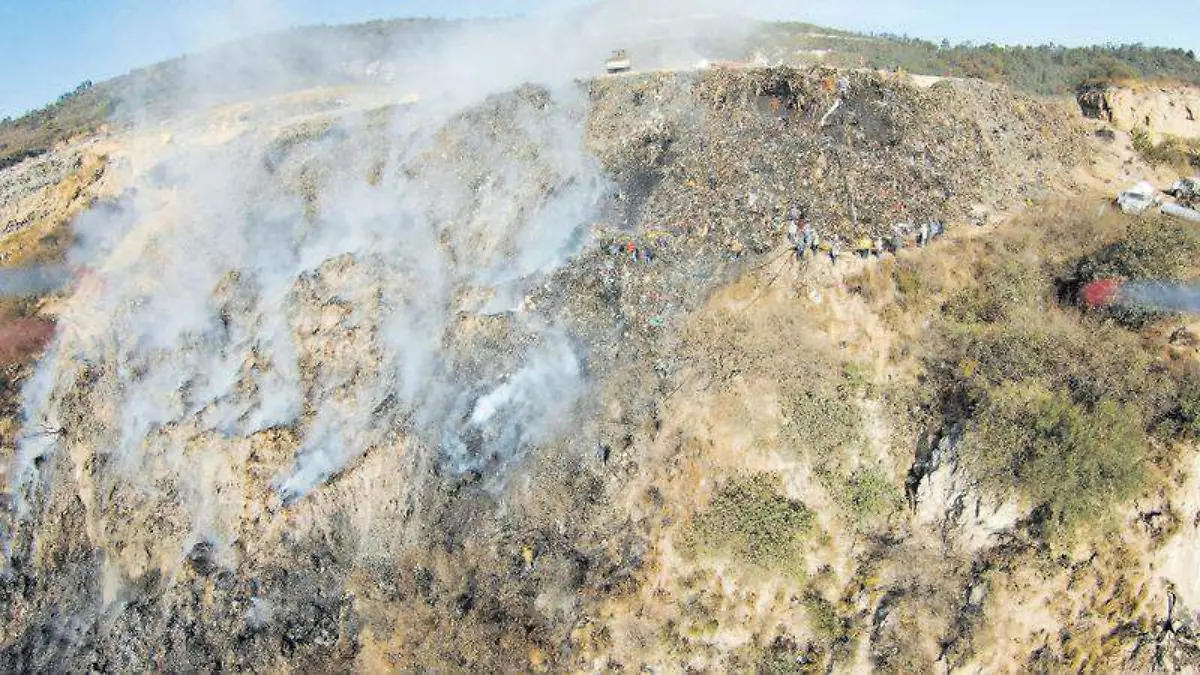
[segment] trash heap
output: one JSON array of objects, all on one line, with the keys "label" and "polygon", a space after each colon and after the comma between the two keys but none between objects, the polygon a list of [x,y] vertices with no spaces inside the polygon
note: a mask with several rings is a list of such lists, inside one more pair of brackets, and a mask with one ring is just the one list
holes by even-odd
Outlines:
[{"label": "trash heap", "polygon": [[1180,205],[1193,209],[1200,209],[1200,176],[1193,178],[1184,178],[1178,181],[1174,184],[1169,192],[1176,199]]},{"label": "trash heap", "polygon": [[1200,223],[1200,178],[1189,179],[1185,178],[1174,183],[1170,189],[1160,192],[1149,182],[1143,181],[1128,189],[1117,194],[1116,202],[1123,212],[1133,215],[1140,215],[1151,209],[1157,208],[1165,215],[1192,222]]},{"label": "trash heap", "polygon": [[1077,160],[1086,142],[1069,111],[1059,111],[981,83],[948,81],[927,90],[882,74],[782,68],[717,68],[693,72],[661,72],[592,81],[587,143],[612,182],[592,228],[592,244],[545,283],[529,291],[524,307],[555,317],[586,350],[589,372],[613,374],[632,364],[643,364],[619,390],[625,410],[651,407],[653,396],[638,400],[637,391],[670,391],[678,369],[678,328],[714,289],[748,270],[784,257],[878,256],[930,242],[950,227],[977,221],[980,213],[998,212],[1039,195]]},{"label": "trash heap", "polygon": [[[85,165],[85,151],[91,143],[80,147],[66,148],[33,158],[0,172],[0,236],[8,235],[30,226],[52,219],[55,215],[55,201],[47,198],[59,185],[64,192],[81,187],[77,181],[94,182],[104,170],[103,165],[95,162]],[[72,178],[87,170],[88,176],[79,175],[76,182]]]},{"label": "trash heap", "polygon": [[696,72],[652,74],[593,82],[590,146],[619,184],[605,225],[614,229],[662,229],[735,249],[763,252],[775,244],[793,208],[825,237],[837,236],[846,241],[892,236],[896,225],[930,222],[963,223],[1047,192],[1050,182],[1078,160],[1084,138],[1069,112],[1046,106],[982,82],[943,81],[928,89],[916,88],[905,79],[871,72],[841,72],[828,69],[714,69]]}]

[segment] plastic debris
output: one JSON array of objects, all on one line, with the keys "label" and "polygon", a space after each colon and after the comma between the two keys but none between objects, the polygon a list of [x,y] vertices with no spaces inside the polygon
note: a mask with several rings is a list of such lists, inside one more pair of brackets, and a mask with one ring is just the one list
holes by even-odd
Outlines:
[{"label": "plastic debris", "polygon": [[1161,211],[1163,214],[1189,221],[1189,222],[1200,223],[1200,211],[1177,204],[1167,203],[1161,206]]},{"label": "plastic debris", "polygon": [[830,118],[840,107],[843,101],[839,98],[833,104],[824,115],[819,122],[818,127],[824,127]]},{"label": "plastic debris", "polygon": [[1176,182],[1168,192],[1177,199],[1181,204],[1190,208],[1200,208],[1200,177],[1194,178],[1183,178]]},{"label": "plastic debris", "polygon": [[1127,214],[1140,215],[1156,204],[1155,194],[1156,190],[1150,183],[1143,181],[1128,190],[1121,192],[1117,195],[1117,203],[1121,210]]}]

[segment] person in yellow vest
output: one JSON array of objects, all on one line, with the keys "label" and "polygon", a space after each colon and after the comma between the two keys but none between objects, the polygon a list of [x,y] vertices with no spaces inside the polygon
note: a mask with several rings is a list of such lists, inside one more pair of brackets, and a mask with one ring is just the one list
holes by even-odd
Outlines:
[{"label": "person in yellow vest", "polygon": [[873,247],[873,242],[868,236],[862,236],[857,239],[854,247],[854,251],[857,256],[864,259],[868,258]]}]

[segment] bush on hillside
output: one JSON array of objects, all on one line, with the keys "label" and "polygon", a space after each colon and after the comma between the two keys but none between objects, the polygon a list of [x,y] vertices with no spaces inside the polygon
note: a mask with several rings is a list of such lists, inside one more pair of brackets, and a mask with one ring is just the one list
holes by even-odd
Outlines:
[{"label": "bush on hillside", "polygon": [[1189,167],[1200,167],[1200,140],[1192,139],[1185,139],[1174,136],[1166,136],[1159,142],[1155,144],[1148,130],[1139,127],[1134,129],[1132,133],[1133,148],[1148,162],[1153,165],[1173,166],[1181,170],[1185,170]]},{"label": "bush on hillside", "polygon": [[1148,442],[1137,408],[1105,399],[1092,406],[1081,405],[1068,393],[1036,381],[1002,385],[989,393],[988,401],[970,427],[962,446],[966,461],[985,482],[1001,489],[1015,489],[1043,509],[1046,525],[1053,531],[1069,531],[1080,525],[1100,520],[1113,505],[1127,500],[1143,488],[1147,479],[1144,464]]},{"label": "bush on hillside", "polygon": [[944,304],[926,351],[928,398],[947,427],[962,425],[968,430],[962,447],[966,464],[987,487],[1000,492],[1016,492],[1036,504],[1047,534],[1068,532],[1103,516],[1150,484],[1149,451],[1157,447],[1155,461],[1169,461],[1173,441],[1200,433],[1200,373],[1171,361],[1142,334],[1131,330],[1145,324],[1124,315],[1114,322],[1074,307],[1072,290],[1093,279],[1112,277],[1166,279],[1193,278],[1200,267],[1200,234],[1169,219],[1113,217],[1101,230],[1087,231],[1086,216],[1072,210],[995,242],[981,243],[987,253],[973,260],[970,284],[951,294]]},{"label": "bush on hillside", "polygon": [[834,495],[844,513],[857,531],[864,532],[885,523],[889,517],[901,510],[903,503],[903,496],[899,487],[891,481],[887,473],[878,467],[863,467],[854,471]]},{"label": "bush on hillside", "polygon": [[[1059,283],[1064,295],[1073,295],[1085,284],[1098,279],[1114,278],[1140,280],[1165,281],[1188,279],[1200,268],[1200,230],[1161,216],[1142,219],[1135,222],[1123,238],[1078,260],[1071,271]],[[1125,327],[1137,330],[1162,317],[1164,313],[1151,309],[1137,307],[1115,306],[1107,310],[1108,315]]]},{"label": "bush on hillside", "polygon": [[796,392],[788,398],[786,411],[790,422],[786,430],[788,445],[796,451],[819,462],[827,461],[841,456],[846,448],[858,444],[861,440],[862,415],[853,401],[850,388],[824,387],[819,386],[808,390]]},{"label": "bush on hillside", "polygon": [[778,478],[767,473],[733,479],[720,489],[705,511],[696,516],[685,536],[684,548],[700,554],[727,556],[739,562],[774,572],[781,572],[799,577],[804,575],[804,544],[814,529],[813,514],[803,503],[789,499],[782,494]]}]

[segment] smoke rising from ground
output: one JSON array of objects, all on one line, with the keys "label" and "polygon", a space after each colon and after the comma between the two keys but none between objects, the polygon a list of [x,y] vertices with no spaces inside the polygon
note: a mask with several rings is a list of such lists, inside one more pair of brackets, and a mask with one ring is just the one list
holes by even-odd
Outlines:
[{"label": "smoke rising from ground", "polygon": [[[609,5],[503,23],[468,23],[411,46],[396,45],[388,64],[368,62],[345,44],[309,46],[318,69],[366,69],[390,88],[385,114],[349,110],[324,118],[282,123],[265,116],[260,128],[184,126],[121,200],[99,206],[79,218],[71,265],[89,271],[62,309],[59,335],[25,391],[25,427],[13,476],[26,487],[37,484],[36,460],[81,442],[112,450],[108,464],[136,489],[152,490],[165,470],[178,477],[196,532],[219,540],[224,499],[207,480],[218,480],[236,442],[272,428],[295,429],[299,442],[290,465],[272,483],[285,504],[302,498],[376,447],[401,443],[436,470],[500,475],[526,452],[567,432],[587,393],[587,348],[549,317],[521,308],[523,297],[588,244],[589,228],[611,187],[585,146],[589,78],[599,72],[609,51],[638,42],[657,45],[639,66],[684,66],[706,57],[707,45],[727,43],[748,25],[707,15],[676,19],[682,3]],[[246,99],[287,89],[306,75],[262,63],[271,56],[248,49],[245,64],[198,60],[186,69],[190,104],[202,103],[208,82],[228,83],[227,72],[241,72]],[[227,439],[198,446],[196,438]]]},{"label": "smoke rising from ground", "polygon": [[70,270],[64,266],[49,265],[25,268],[8,268],[0,269],[0,297],[26,297],[46,294],[60,289],[67,285],[71,277]]},{"label": "smoke rising from ground", "polygon": [[1155,282],[1128,282],[1122,286],[1116,300],[1119,304],[1159,311],[1200,313],[1200,286],[1184,284]]}]

